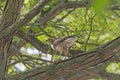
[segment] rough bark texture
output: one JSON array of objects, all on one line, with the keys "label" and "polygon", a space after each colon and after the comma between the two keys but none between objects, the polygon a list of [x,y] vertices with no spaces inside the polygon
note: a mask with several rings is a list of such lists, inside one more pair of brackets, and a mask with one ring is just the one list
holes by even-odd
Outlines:
[{"label": "rough bark texture", "polygon": [[[1,30],[0,36],[0,40],[3,39],[8,38],[6,37],[11,36],[16,32],[22,27],[29,22],[38,14],[39,14],[39,13],[42,9],[50,0],[41,0],[30,12],[26,14],[24,18],[21,19],[15,23],[11,25],[3,30]],[[0,41],[0,43],[1,43],[1,42]]]},{"label": "rough bark texture", "polygon": [[[23,0],[7,0],[6,3],[3,14],[3,17],[1,18],[0,27],[0,32],[2,32],[3,31],[14,23],[19,20],[20,16],[20,11],[23,4]],[[12,40],[12,36],[7,36],[6,38],[2,39],[0,39],[0,79],[3,80],[5,76],[6,72],[7,59],[8,51],[9,48]],[[2,33],[4,34],[7,32]]]},{"label": "rough bark texture", "polygon": [[[77,74],[82,72],[84,70],[90,67],[95,66],[98,64],[103,63],[110,59],[118,53],[120,52],[120,37],[119,37],[114,40],[106,44],[99,47],[99,48],[92,50],[94,51],[84,53],[82,54],[67,60],[59,63],[58,64],[54,64],[49,66],[36,69],[28,71],[25,72],[14,76],[11,76],[11,79],[18,80],[26,79],[35,80],[35,79],[38,80],[58,80],[63,78],[66,79],[70,78],[70,79],[73,80],[73,79],[69,77],[72,76],[73,76]],[[82,80],[82,78],[80,79]]]},{"label": "rough bark texture", "polygon": [[[18,30],[22,27],[31,21],[34,17],[40,13],[43,8],[50,0],[40,0],[38,4],[29,12],[26,14],[24,18],[20,19],[20,11],[23,4],[23,0],[7,0],[6,3],[4,10],[3,15],[1,19],[0,26],[0,79],[3,80],[4,80],[4,77],[6,77],[6,64],[9,66],[17,63],[17,60],[16,63],[8,64],[7,63],[7,58],[16,54],[21,54],[19,50],[21,46],[28,42],[36,48],[41,51],[47,53],[48,48],[46,47],[49,46],[45,44],[40,41],[35,37],[31,35],[28,35]],[[80,50],[72,51],[73,55],[75,52],[79,54],[79,55],[69,59],[56,64],[51,64],[53,65],[46,66],[36,69],[31,70],[18,74],[16,74],[12,76],[11,75],[9,79],[14,80],[27,80],[25,79],[34,80],[60,80],[64,79],[77,80],[81,80],[85,78],[86,79],[85,77],[76,77],[77,74],[84,72],[83,70],[84,70],[90,67],[104,62],[110,59],[111,59],[111,57],[115,56],[116,53],[120,52],[120,37],[119,37],[114,40],[110,42],[107,44],[103,45],[96,49],[90,52],[81,53]],[[35,21],[36,25],[41,27],[45,27],[46,23],[55,17],[62,11],[65,9],[72,8],[76,8],[89,7],[90,3],[88,0],[81,1],[63,2],[67,0],[58,0],[61,2],[56,5],[49,11],[46,14]],[[16,31],[17,34],[16,35],[20,38],[24,39],[27,42],[22,41],[24,42],[19,46],[12,45],[9,50],[9,47],[10,46],[12,39],[12,37]],[[116,10],[119,9],[119,6],[112,6],[111,8],[112,10]],[[31,57],[33,56],[29,56],[30,58],[34,59],[36,59]],[[117,80],[119,79],[119,76],[117,76]],[[8,49],[9,51],[10,54],[8,54]],[[88,75],[90,75],[87,71]],[[17,46],[17,48],[16,50],[16,46]]]}]

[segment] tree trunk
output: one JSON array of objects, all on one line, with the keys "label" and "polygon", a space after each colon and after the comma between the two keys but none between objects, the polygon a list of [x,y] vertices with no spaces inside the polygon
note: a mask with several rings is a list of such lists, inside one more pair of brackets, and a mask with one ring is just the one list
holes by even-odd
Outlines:
[{"label": "tree trunk", "polygon": [[[15,22],[19,20],[20,16],[20,11],[23,4],[23,1],[25,0],[7,0],[6,3],[5,7],[4,8],[3,15],[1,19],[0,26],[0,32],[3,31],[4,31],[4,29],[10,26],[15,23]],[[7,57],[9,48],[12,41],[12,36],[8,36],[7,38],[3,39],[0,40],[0,79],[3,80],[4,80],[5,75],[6,77],[7,69]]]}]

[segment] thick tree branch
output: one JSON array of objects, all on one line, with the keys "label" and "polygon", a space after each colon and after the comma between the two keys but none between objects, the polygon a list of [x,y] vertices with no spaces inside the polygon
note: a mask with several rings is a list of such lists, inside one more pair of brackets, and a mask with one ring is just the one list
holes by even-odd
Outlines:
[{"label": "thick tree branch", "polygon": [[81,1],[75,2],[77,1],[71,2],[66,2],[62,1],[58,4],[48,12],[47,13],[45,16],[39,19],[35,22],[37,26],[38,25],[41,26],[46,24],[47,22],[55,17],[63,10],[70,8],[78,8],[87,7],[85,6],[89,4],[85,1]]},{"label": "thick tree branch", "polygon": [[[40,2],[29,13],[25,15],[25,17],[19,20],[21,20],[15,23],[13,25],[6,28],[4,30],[1,31],[1,33],[0,33],[0,42],[1,42],[1,40],[8,38],[8,36],[10,36],[12,35],[17,31],[23,26],[32,20],[36,15],[39,14],[39,12],[41,11],[44,6],[46,5],[50,0],[40,0]],[[0,44],[1,44],[1,43]]]},{"label": "thick tree branch", "polygon": [[[118,55],[115,56],[111,59],[103,63],[101,64],[103,65],[98,65],[94,67],[90,68],[87,69],[82,71],[76,75],[72,76],[69,76],[69,79],[72,80],[77,80],[83,78],[81,79],[86,80],[92,78],[100,78],[110,80],[119,80],[120,78],[119,74],[110,73],[106,72],[106,67],[112,62],[116,62],[116,61],[115,57]],[[118,60],[118,62],[119,62],[119,61]]]},{"label": "thick tree branch", "polygon": [[116,54],[120,52],[120,37],[119,37],[114,40],[104,45],[100,48],[94,50],[90,52],[85,52],[87,53],[82,54],[70,59],[63,61],[61,63],[50,65],[52,66],[48,66],[40,69],[37,69],[26,72],[16,75],[10,77],[15,79],[13,80],[20,80],[19,78],[23,77],[22,78],[22,79],[29,78],[34,78],[31,76],[38,77],[40,79],[44,80],[49,79],[47,80],[60,79],[62,75],[62,77],[68,77],[70,75],[75,75],[75,74],[80,72],[85,69],[90,68],[88,67],[94,66],[98,64],[103,63],[108,60],[112,58],[111,57],[115,56]]},{"label": "thick tree branch", "polygon": [[35,36],[29,35],[26,34],[21,31],[18,31],[17,35],[18,37],[23,39],[27,42],[28,42],[40,51],[45,52],[45,54],[48,49],[48,46],[43,43],[36,38]]},{"label": "thick tree branch", "polygon": [[[10,26],[14,23],[18,21],[20,17],[20,13],[23,3],[24,0],[6,0],[6,4],[4,8],[3,15],[0,21],[0,30],[1,34],[0,32],[0,37],[5,33],[1,33],[3,32],[5,31],[3,30],[10,27],[8,26]],[[6,38],[0,39],[0,66],[1,64],[0,69],[0,79],[3,80],[4,80],[4,77],[6,77],[7,71],[7,57],[9,48],[12,41],[12,36],[6,36]],[[4,32],[6,33],[7,33],[9,32]]]}]

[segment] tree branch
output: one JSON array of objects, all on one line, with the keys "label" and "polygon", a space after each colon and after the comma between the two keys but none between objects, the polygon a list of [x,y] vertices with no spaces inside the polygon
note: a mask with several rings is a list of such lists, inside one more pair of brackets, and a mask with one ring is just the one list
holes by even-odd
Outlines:
[{"label": "tree branch", "polygon": [[18,78],[21,78],[25,79],[28,78],[34,78],[32,77],[34,74],[34,77],[44,80],[49,79],[47,80],[59,79],[62,77],[60,76],[65,77],[66,77],[70,75],[75,75],[75,74],[80,72],[85,69],[90,68],[88,67],[94,66],[98,64],[103,63],[108,60],[112,58],[111,57],[115,56],[116,54],[120,52],[120,37],[117,38],[110,42],[104,45],[102,45],[102,50],[101,48],[97,49],[94,49],[94,50],[90,52],[86,52],[73,58],[69,59],[68,59],[57,64],[49,65],[51,66],[44,67],[40,69],[37,69],[26,72],[19,74],[11,76],[12,80],[14,77],[14,80],[22,80]]},{"label": "tree branch", "polygon": [[[41,11],[44,6],[46,5],[50,0],[40,0],[40,2],[30,12],[28,12],[28,14],[25,15],[26,16],[15,23],[13,25],[6,28],[4,30],[1,31],[1,33],[0,33],[0,42],[1,42],[1,40],[8,38],[8,36],[10,36],[13,35],[15,32],[17,32],[20,28],[32,20],[36,15],[39,14],[39,12]],[[1,43],[0,44],[1,44]]]},{"label": "tree branch", "polygon": [[36,38],[36,37],[31,35],[27,35],[21,31],[17,31],[19,32],[16,34],[18,37],[23,39],[27,42],[28,42],[40,51],[45,52],[45,54],[48,49],[48,46],[43,43]]}]

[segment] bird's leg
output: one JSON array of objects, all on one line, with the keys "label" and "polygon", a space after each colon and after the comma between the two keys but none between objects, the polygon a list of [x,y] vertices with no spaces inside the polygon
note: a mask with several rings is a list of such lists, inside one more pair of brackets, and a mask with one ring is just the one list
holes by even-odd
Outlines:
[{"label": "bird's leg", "polygon": [[60,58],[62,61],[62,54],[63,52],[61,50],[60,54]]},{"label": "bird's leg", "polygon": [[64,49],[65,58],[63,59],[66,60],[69,53],[68,49],[69,50],[66,46]]},{"label": "bird's leg", "polygon": [[[53,61],[53,56],[54,56],[52,48],[49,46],[48,50],[46,55],[51,54],[51,59]],[[52,54],[51,53],[52,53]]]}]

